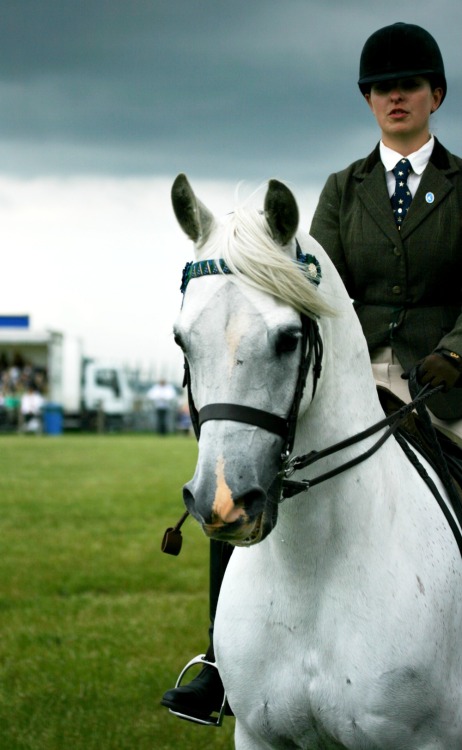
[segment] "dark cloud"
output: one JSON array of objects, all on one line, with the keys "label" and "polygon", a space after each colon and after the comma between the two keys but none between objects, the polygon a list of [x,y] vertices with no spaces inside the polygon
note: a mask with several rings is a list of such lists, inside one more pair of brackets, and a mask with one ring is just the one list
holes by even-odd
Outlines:
[{"label": "dark cloud", "polygon": [[376,4],[362,0],[251,0],[229,0],[226,4],[210,0],[17,0],[3,5],[0,21],[0,168],[20,174],[87,172],[122,174],[174,174],[181,169],[202,176],[260,179],[275,175],[289,179],[321,180],[330,171],[369,151],[377,138],[374,122],[361,100],[356,84],[359,53],[367,36],[378,27],[399,20],[418,22],[433,32],[442,48],[448,70],[449,96],[438,119],[445,144],[457,152],[462,86],[458,65],[461,10],[458,0],[440,0],[437,14],[430,0],[408,0],[405,18],[397,0]]}]

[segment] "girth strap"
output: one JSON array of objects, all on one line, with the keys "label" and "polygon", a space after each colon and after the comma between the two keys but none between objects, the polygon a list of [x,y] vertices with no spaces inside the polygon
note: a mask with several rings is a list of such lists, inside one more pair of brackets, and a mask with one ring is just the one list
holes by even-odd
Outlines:
[{"label": "girth strap", "polygon": [[199,429],[207,420],[227,420],[249,424],[261,428],[278,435],[284,439],[286,439],[288,432],[288,420],[272,413],[254,408],[236,404],[226,403],[215,403],[213,404],[208,404],[199,411]]}]

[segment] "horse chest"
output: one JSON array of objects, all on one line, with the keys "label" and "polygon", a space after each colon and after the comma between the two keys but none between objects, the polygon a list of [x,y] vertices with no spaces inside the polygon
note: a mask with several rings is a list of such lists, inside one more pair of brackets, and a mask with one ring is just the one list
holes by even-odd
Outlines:
[{"label": "horse chest", "polygon": [[276,652],[271,659],[249,659],[246,672],[248,676],[245,684],[233,685],[232,676],[229,688],[230,702],[240,721],[274,750],[375,750],[379,747],[389,750],[419,750],[440,735],[438,706],[425,675],[410,668],[398,668],[369,681],[363,674],[345,678],[335,666],[324,663],[319,653],[307,651],[303,657],[280,660]]},{"label": "horse chest", "polygon": [[309,670],[306,665],[306,659],[301,660],[301,667],[299,671],[295,661],[283,663],[276,660],[267,668],[253,673],[252,690],[239,691],[236,708],[239,715],[254,733],[276,750],[291,750],[297,748],[308,750],[344,750],[364,746],[351,744],[362,736],[362,731],[359,723],[356,719],[354,709],[349,704],[348,696],[344,695],[328,674],[320,675],[315,669]]},{"label": "horse chest", "polygon": [[[354,615],[344,585],[331,588],[325,581],[319,596],[309,585],[296,596],[290,591],[290,579],[279,581],[279,570],[268,576],[268,566],[244,550],[231,559],[230,576],[225,579],[216,624],[216,642],[220,667],[231,704],[235,712],[275,749],[296,748],[318,750],[374,750],[381,741],[384,748],[413,750],[422,747],[415,731],[426,734],[425,724],[438,713],[435,685],[429,688],[435,676],[426,657],[430,642],[421,654],[413,648],[417,621],[424,619],[426,603],[421,588],[415,583],[414,599],[423,602],[416,618],[393,617],[385,623],[387,613],[383,607],[379,610],[379,597],[373,605],[374,593],[381,598],[385,583],[380,587],[372,583],[360,598],[368,606],[363,612],[357,604]],[[395,648],[387,644],[392,623],[397,628],[394,638]],[[381,617],[372,614],[375,608]],[[413,668],[419,662],[419,671]]]},{"label": "horse chest", "polygon": [[[282,603],[272,598],[270,585],[248,593],[253,605],[247,610],[249,616],[242,615],[246,607],[240,613],[226,608],[225,595],[216,622],[216,642],[218,650],[218,659],[230,701],[236,715],[247,717],[246,722],[275,749],[304,748],[311,750],[338,750],[347,747],[334,738],[341,732],[355,733],[354,689],[349,678],[343,675],[343,665],[337,662],[335,653],[314,645],[322,640],[305,606],[300,608],[290,595]],[[231,642],[239,645],[230,649]],[[241,675],[247,675],[244,683]]]},{"label": "horse chest", "polygon": [[312,750],[346,750],[346,746],[338,741],[324,728],[323,721],[318,721],[313,714],[307,715],[306,706],[298,707],[303,709],[298,712],[294,710],[287,712],[287,706],[273,706],[268,702],[252,718],[254,731],[275,750],[295,750],[301,748]]}]

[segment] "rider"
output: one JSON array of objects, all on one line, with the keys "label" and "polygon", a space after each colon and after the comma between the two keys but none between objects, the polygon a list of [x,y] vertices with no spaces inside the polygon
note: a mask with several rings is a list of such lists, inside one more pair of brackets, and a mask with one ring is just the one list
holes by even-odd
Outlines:
[{"label": "rider", "polygon": [[[462,226],[462,160],[448,152],[430,132],[430,115],[437,110],[446,95],[447,87],[442,57],[435,39],[421,27],[405,23],[396,23],[376,31],[365,43],[360,60],[359,87],[381,130],[381,140],[371,154],[328,178],[319,200],[310,231],[332,258],[353,301],[369,347],[375,378],[407,403],[410,399],[408,386],[401,376],[416,364],[420,384],[445,385],[446,393],[435,396],[428,402],[435,423],[457,442],[462,440]],[[402,159],[408,159],[411,169],[407,183],[401,186],[412,200],[407,214],[399,205],[395,220],[392,202],[396,184],[393,168],[398,164],[400,173],[407,165]]]},{"label": "rider", "polygon": [[[377,31],[366,41],[361,55],[359,87],[381,130],[381,142],[368,157],[329,177],[321,195],[310,231],[332,258],[353,300],[368,343],[376,379],[405,400],[410,400],[407,384],[400,378],[404,371],[418,364],[421,383],[444,384],[448,392],[432,398],[430,407],[442,426],[462,439],[462,389],[452,387],[462,385],[462,222],[462,160],[451,154],[429,132],[429,118],[444,100],[447,88],[443,62],[437,43],[427,31],[416,25],[397,23]],[[220,708],[225,691],[215,667],[204,666],[199,675],[187,685],[166,691],[161,703],[180,713],[201,718]],[[395,181],[392,168],[402,158],[408,158],[412,169],[408,184],[413,200],[407,217],[395,224],[390,198],[394,191]],[[233,548],[211,541],[210,646],[206,656],[213,662],[213,622],[221,580]]]}]

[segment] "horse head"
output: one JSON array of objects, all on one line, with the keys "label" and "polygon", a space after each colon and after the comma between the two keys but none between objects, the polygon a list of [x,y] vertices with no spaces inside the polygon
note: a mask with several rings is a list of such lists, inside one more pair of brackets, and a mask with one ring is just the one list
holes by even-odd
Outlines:
[{"label": "horse head", "polygon": [[[188,511],[198,520],[209,537],[242,545],[254,544],[267,536],[275,526],[281,491],[281,462],[287,452],[305,382],[309,342],[309,321],[329,309],[318,293],[320,269],[315,257],[302,255],[294,238],[300,217],[293,193],[276,179],[269,182],[262,212],[241,207],[220,221],[197,199],[186,177],[180,174],[172,186],[172,202],[179,224],[195,245],[196,261],[186,267],[183,278],[183,304],[174,328],[175,340],[183,350],[199,444],[199,454],[195,475],[182,491]],[[302,409],[307,408],[313,389],[313,370],[309,374]]]}]

